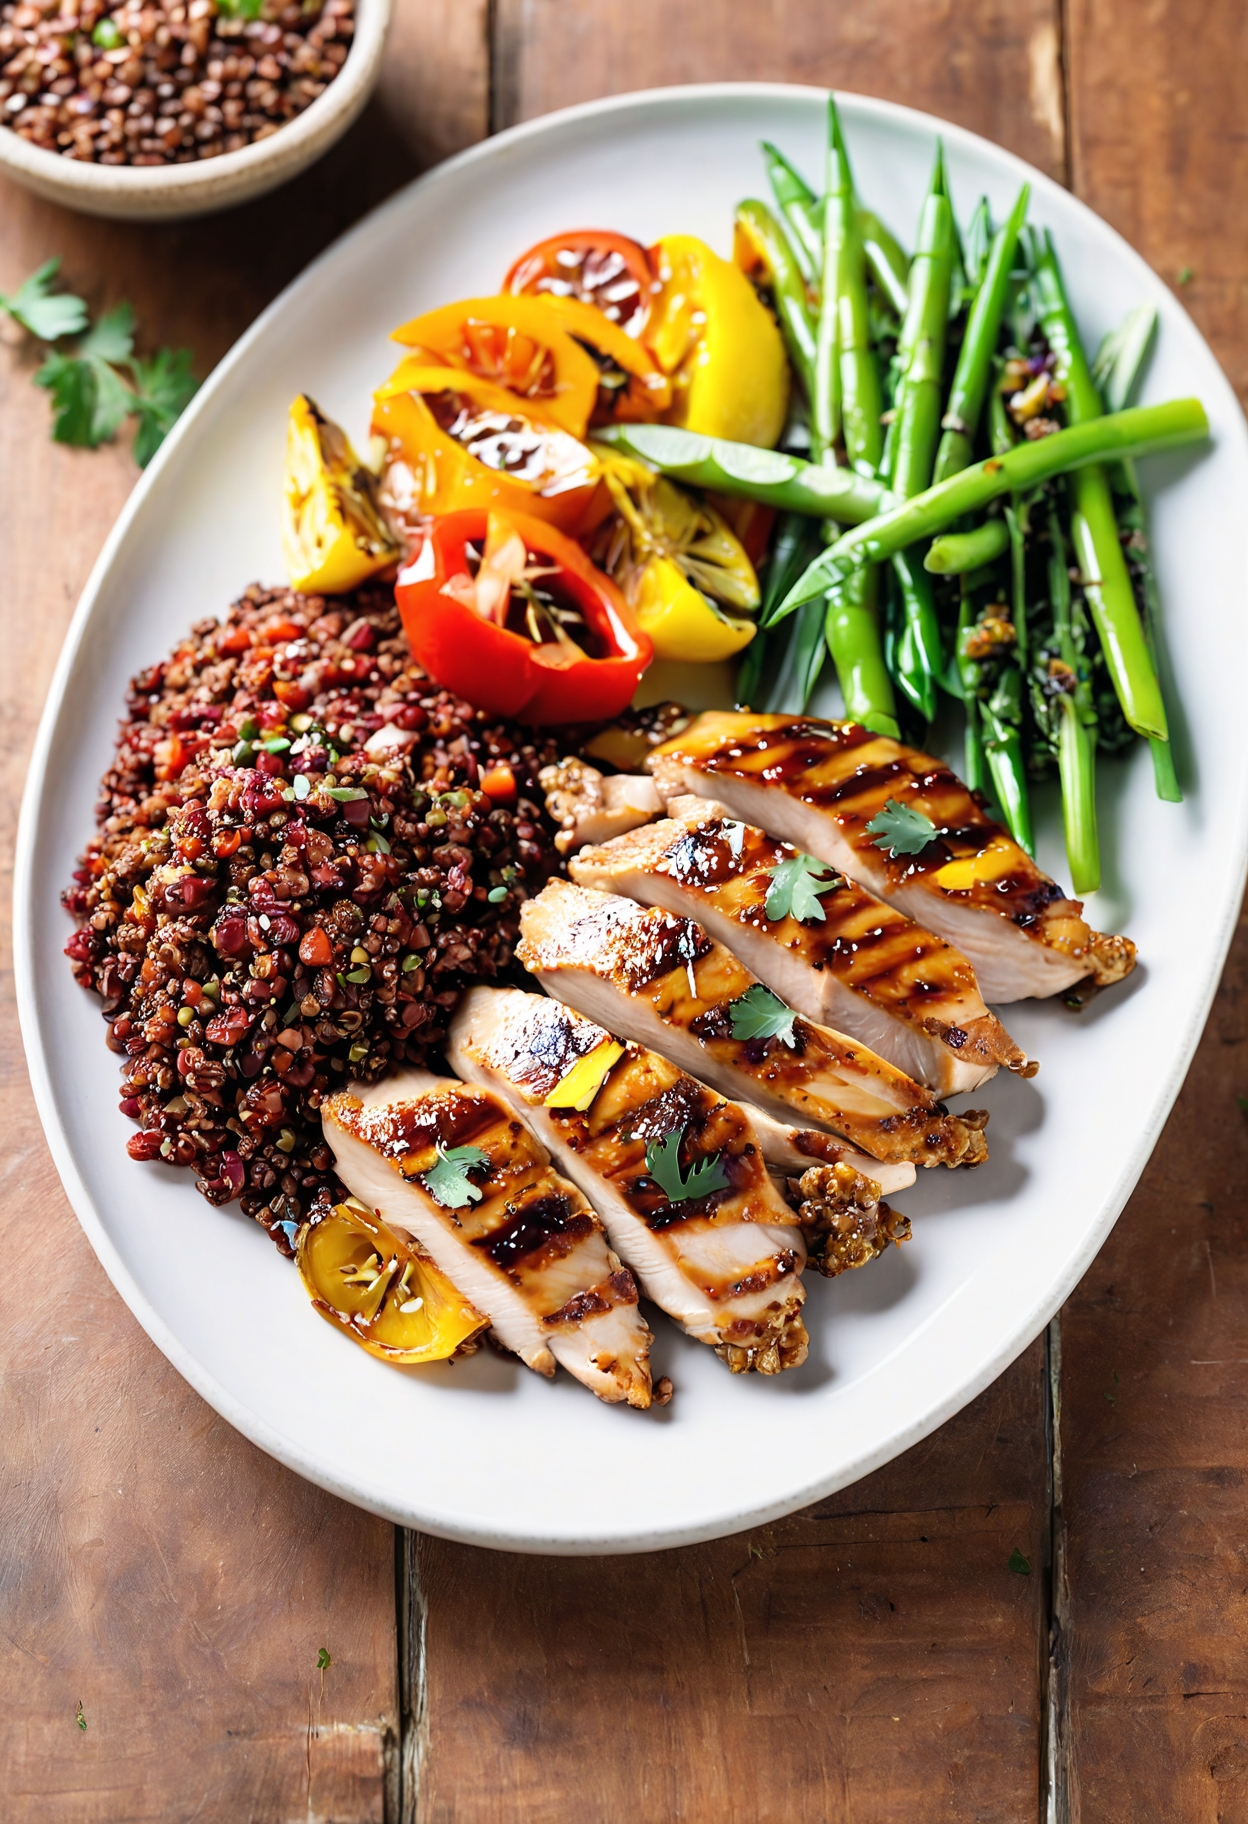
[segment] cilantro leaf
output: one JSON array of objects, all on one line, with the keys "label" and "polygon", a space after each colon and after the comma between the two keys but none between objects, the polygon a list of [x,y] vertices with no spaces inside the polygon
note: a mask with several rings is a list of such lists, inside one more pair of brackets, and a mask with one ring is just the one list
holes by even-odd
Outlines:
[{"label": "cilantro leaf", "polygon": [[1008,1567],[1011,1572],[1025,1576],[1031,1574],[1031,1566],[1029,1561],[1016,1546],[1012,1552],[1008,1561]]},{"label": "cilantro leaf", "polygon": [[874,838],[874,847],[889,850],[892,856],[918,854],[940,835],[936,826],[921,812],[890,797],[882,810],[866,826],[866,832]]},{"label": "cilantro leaf", "polygon": [[481,1200],[482,1192],[468,1177],[468,1171],[488,1164],[488,1157],[480,1147],[466,1145],[447,1149],[437,1143],[437,1162],[423,1176],[424,1184],[430,1196],[442,1207],[453,1210]]},{"label": "cilantro leaf", "polygon": [[53,294],[51,288],[61,267],[59,257],[48,261],[26,280],[11,297],[0,293],[0,307],[21,327],[37,339],[49,343],[67,335],[77,335],[86,328],[88,320],[87,306],[83,300],[69,293]]},{"label": "cilantro leaf", "polygon": [[323,1671],[332,1666],[333,1662],[332,1657],[327,1648],[322,1646],[318,1649],[317,1664],[317,1669]]},{"label": "cilantro leaf", "polygon": [[187,348],[177,350],[161,349],[149,360],[135,359],[130,364],[135,381],[138,422],[134,445],[135,458],[141,467],[145,467],[196,391],[198,384],[191,370],[191,354]]},{"label": "cilantro leaf", "polygon": [[795,1012],[784,1004],[772,991],[760,983],[755,983],[747,992],[730,1004],[729,1010],[733,1038],[743,1041],[758,1038],[779,1038],[789,1049],[796,1049]]},{"label": "cilantro leaf", "polygon": [[730,1187],[720,1152],[701,1159],[691,1166],[687,1175],[682,1174],[679,1159],[679,1150],[686,1130],[681,1128],[647,1144],[645,1156],[646,1170],[672,1204],[705,1197]]},{"label": "cilantro leaf", "polygon": [[111,366],[97,356],[82,357],[52,353],[35,375],[35,382],[51,392],[55,414],[53,439],[62,443],[93,448],[113,437],[131,408],[133,395]]},{"label": "cilantro leaf", "polygon": [[843,885],[841,878],[823,863],[801,852],[767,870],[771,879],[765,898],[764,909],[767,919],[774,922],[789,916],[801,921],[825,921],[826,915],[819,897]]}]

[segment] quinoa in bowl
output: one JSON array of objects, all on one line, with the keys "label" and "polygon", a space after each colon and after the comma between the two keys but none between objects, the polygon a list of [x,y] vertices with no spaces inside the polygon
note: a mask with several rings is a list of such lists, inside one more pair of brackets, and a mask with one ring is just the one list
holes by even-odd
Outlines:
[{"label": "quinoa in bowl", "polygon": [[333,599],[253,586],[218,620],[200,622],[165,661],[137,675],[97,809],[98,826],[63,901],[80,923],[66,948],[80,984],[101,994],[111,1048],[123,1056],[121,1110],[139,1125],[127,1144],[131,1157],[193,1168],[198,1189],[215,1205],[237,1199],[288,1255],[297,1227],[315,1205],[344,1195],[319,1127],[322,1098],[351,1079],[372,1081],[394,1066],[436,1058],[451,1013],[468,982],[500,977],[511,967],[520,903],[559,867],[536,776],[559,752],[552,738],[491,720],[435,686],[413,666],[389,588],[373,587]]}]

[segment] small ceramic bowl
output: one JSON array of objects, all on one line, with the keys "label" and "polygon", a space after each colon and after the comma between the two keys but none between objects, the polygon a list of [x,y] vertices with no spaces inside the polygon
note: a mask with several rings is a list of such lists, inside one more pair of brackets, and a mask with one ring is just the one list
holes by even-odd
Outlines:
[{"label": "small ceramic bowl", "polygon": [[231,207],[276,188],[302,171],[342,136],[362,110],[377,79],[392,0],[357,0],[355,36],[343,69],[311,105],[275,133],[240,150],[193,163],[158,166],[107,166],[63,157],[32,144],[7,127],[0,127],[0,171],[47,200],[91,214],[130,220],[166,220],[191,217]]}]

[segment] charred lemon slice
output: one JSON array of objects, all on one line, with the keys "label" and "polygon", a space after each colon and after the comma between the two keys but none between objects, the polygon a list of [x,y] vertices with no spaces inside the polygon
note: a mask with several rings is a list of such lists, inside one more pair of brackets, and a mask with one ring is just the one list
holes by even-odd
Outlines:
[{"label": "charred lemon slice", "polygon": [[359,460],[343,430],[325,418],[308,396],[298,395],[289,411],[282,542],[292,588],[315,593],[344,593],[406,554],[389,528],[376,502],[376,479]]},{"label": "charred lemon slice", "polygon": [[394,1364],[417,1364],[446,1359],[484,1328],[489,1320],[476,1310],[423,1252],[388,1229],[366,1206],[353,1198],[301,1229],[295,1255],[302,1280],[318,1312],[369,1352]]}]

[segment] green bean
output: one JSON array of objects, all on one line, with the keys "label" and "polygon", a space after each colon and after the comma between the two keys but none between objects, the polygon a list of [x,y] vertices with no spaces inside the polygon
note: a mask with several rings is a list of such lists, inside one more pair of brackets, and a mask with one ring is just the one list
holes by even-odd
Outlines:
[{"label": "green bean", "polygon": [[1020,232],[1029,202],[1029,185],[1023,185],[1009,217],[994,238],[983,277],[972,304],[943,421],[944,431],[935,462],[934,479],[939,483],[969,466],[997,344]]},{"label": "green bean", "polygon": [[[1152,305],[1141,305],[1128,314],[1118,329],[1105,337],[1092,365],[1092,376],[1109,411],[1120,410],[1130,402],[1157,328],[1157,312]],[[1160,598],[1148,539],[1147,516],[1133,460],[1127,459],[1109,469],[1111,491],[1115,496],[1120,526],[1127,531],[1141,572],[1145,634],[1154,666],[1160,681],[1159,650]],[[1182,802],[1171,744],[1153,737],[1150,742],[1157,796],[1167,802]]]},{"label": "green bean", "polygon": [[738,204],[735,219],[737,232],[745,238],[755,258],[762,267],[773,298],[790,361],[798,375],[808,400],[814,397],[815,373],[815,331],[808,304],[806,284],[789,242],[769,209],[760,201],[749,199]]},{"label": "green bean", "polygon": [[778,206],[789,229],[794,251],[807,282],[817,285],[822,275],[823,242],[821,211],[818,199],[807,183],[779,149],[769,142],[763,140],[762,148],[769,181]]},{"label": "green bean", "polygon": [[987,197],[981,195],[968,225],[964,241],[963,256],[967,295],[957,301],[959,307],[968,307],[981,286],[993,237],[991,225],[990,206]]},{"label": "green bean", "polygon": [[[1164,704],[1119,538],[1108,479],[1101,463],[1084,466],[1076,476],[1073,489],[1072,540],[1084,588],[1118,698],[1129,725],[1145,737],[1169,738]],[[1040,322],[1056,361],[1056,378],[1065,385],[1067,424],[1082,429],[1100,419],[1103,410],[1069,305],[1051,236],[1046,234],[1032,283]]]},{"label": "green bean", "polygon": [[903,636],[898,648],[897,681],[917,711],[930,723],[935,718],[937,706],[936,685],[944,667],[940,630],[931,584],[913,551],[904,551],[893,558],[893,570],[899,586],[902,604]]},{"label": "green bean", "polygon": [[1069,568],[1060,521],[1055,506],[1050,509],[1051,554],[1049,568],[1051,602],[1061,662],[1069,676],[1069,687],[1056,693],[1059,708],[1058,763],[1062,796],[1066,849],[1075,894],[1083,897],[1100,886],[1100,866],[1095,797],[1096,718],[1086,677],[1081,675],[1080,658],[1074,643]]},{"label": "green bean", "polygon": [[953,216],[945,190],[943,148],[938,140],[934,172],[920,221],[910,276],[909,301],[898,339],[897,360],[901,378],[897,401],[896,435],[892,477],[894,491],[908,499],[931,485],[933,459],[939,435],[945,345],[953,261]]},{"label": "green bean", "polygon": [[852,526],[871,518],[893,503],[893,497],[880,483],[846,469],[808,462],[786,453],[709,437],[674,426],[655,424],[625,424],[594,431],[593,440],[649,465],[674,480],[736,497],[751,499],[776,508]]},{"label": "green bean", "polygon": [[822,542],[817,522],[806,516],[789,513],[781,516],[778,522],[766,571],[762,583],[758,628],[754,638],[745,649],[737,680],[736,699],[741,707],[754,707],[768,663],[774,656],[774,638],[768,630],[769,617]]},{"label": "green bean", "polygon": [[828,97],[828,172],[824,224],[824,284],[819,336],[819,356],[824,354],[825,320],[831,318],[830,303],[835,307],[836,366],[838,375],[840,428],[850,466],[869,476],[877,472],[882,452],[881,399],[879,375],[871,342],[864,252],[851,171],[834,97]]},{"label": "green bean", "polygon": [[1026,510],[1016,494],[1004,511],[1011,552],[1011,592],[1012,620],[1015,631],[1015,648],[1019,667],[1025,672],[1029,645],[1026,606]]},{"label": "green bean", "polygon": [[932,542],[923,561],[924,568],[931,574],[944,575],[969,573],[991,563],[1007,549],[1010,539],[1007,521],[1000,518],[988,518],[968,532],[943,534]]},{"label": "green bean", "polygon": [[899,318],[904,317],[909,297],[908,279],[910,263],[898,241],[874,213],[860,206],[859,219],[867,265],[875,284]]},{"label": "green bean", "polygon": [[[764,140],[762,148],[772,191],[786,223],[799,266],[809,285],[817,290],[821,282],[823,261],[823,229],[821,202],[800,174],[777,148]],[[902,247],[876,214],[860,206],[859,215],[866,260],[875,283],[898,316],[905,314],[909,262]]]},{"label": "green bean", "polygon": [[825,628],[826,643],[835,663],[847,717],[879,733],[899,738],[892,683],[883,659],[876,601],[878,571],[871,567],[837,579],[828,592]]},{"label": "green bean", "polygon": [[1011,835],[1032,856],[1035,852],[1029,788],[1026,772],[1021,731],[1023,678],[1018,665],[1012,662],[1005,666],[991,698],[980,706],[983,728],[983,746],[996,797]]},{"label": "green bean", "polygon": [[981,512],[991,501],[1009,493],[1027,491],[1059,474],[1096,464],[1202,441],[1210,428],[1200,400],[1186,398],[1151,407],[1138,407],[1064,429],[1040,440],[1021,442],[1006,454],[972,465],[910,500],[887,507],[877,517],[861,523],[839,537],[815,561],[781,605],[777,619],[829,588],[831,576],[860,565],[885,561],[907,546],[935,537],[965,515]]},{"label": "green bean", "polygon": [[802,714],[807,707],[819,677],[826,653],[824,632],[825,610],[823,599],[819,598],[808,603],[800,613],[783,657],[778,674],[763,707],[767,713]]},{"label": "green bean", "polygon": [[977,675],[966,651],[966,641],[973,624],[970,595],[963,578],[956,637],[955,656],[966,720],[964,747],[963,779],[969,790],[982,792],[987,784],[984,749],[980,724],[980,704],[976,693]]}]

